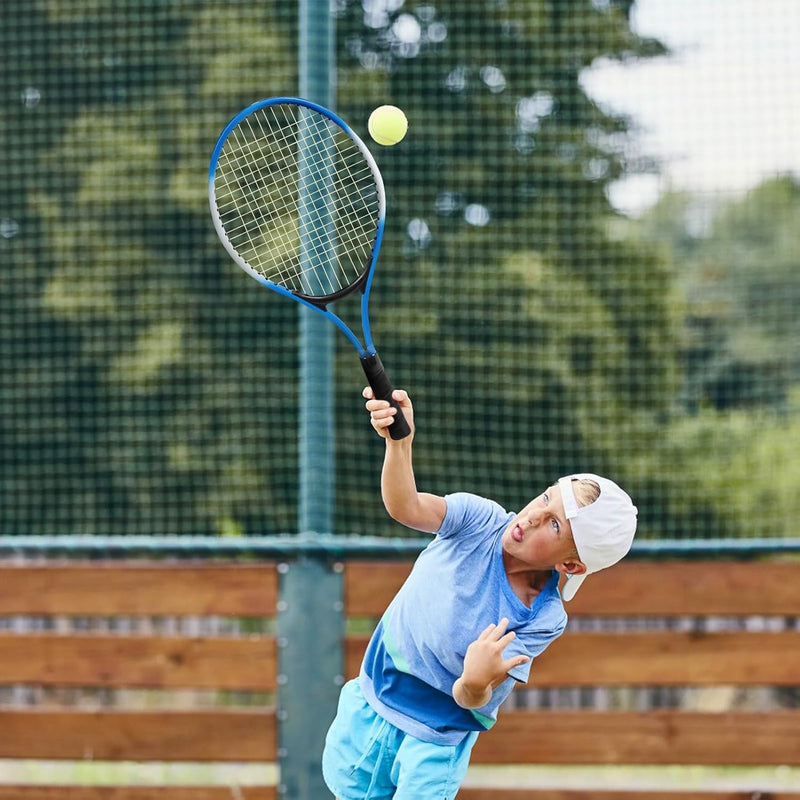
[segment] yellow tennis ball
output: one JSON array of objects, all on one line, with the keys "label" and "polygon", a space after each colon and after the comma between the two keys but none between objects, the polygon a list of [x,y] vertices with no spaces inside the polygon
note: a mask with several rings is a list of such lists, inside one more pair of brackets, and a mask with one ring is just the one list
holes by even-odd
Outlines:
[{"label": "yellow tennis ball", "polygon": [[375,142],[383,146],[395,145],[403,139],[408,129],[408,121],[402,110],[392,105],[384,105],[375,109],[371,114],[368,121],[368,130]]}]

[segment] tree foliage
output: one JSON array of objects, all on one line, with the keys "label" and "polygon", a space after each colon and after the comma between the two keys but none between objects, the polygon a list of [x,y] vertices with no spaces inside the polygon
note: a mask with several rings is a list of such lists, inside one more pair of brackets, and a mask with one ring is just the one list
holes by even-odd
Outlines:
[{"label": "tree foliage", "polygon": [[[35,177],[17,177],[5,216],[24,220],[24,234],[3,241],[20,277],[9,287],[16,312],[25,302],[36,339],[14,347],[4,399],[19,411],[3,428],[8,517],[18,533],[267,533],[292,531],[296,523],[296,308],[266,293],[229,263],[207,219],[205,176],[209,151],[221,127],[239,108],[263,96],[296,93],[296,18],[286,4],[191,2],[138,4],[135,8],[95,2],[64,4],[41,0],[1,56],[9,60],[39,43],[23,83],[46,88],[35,111],[20,103],[2,120],[3,149],[36,166]],[[657,42],[639,39],[629,29],[629,2],[441,2],[418,7],[339,0],[337,7],[337,110],[364,134],[369,110],[390,101],[405,108],[412,125],[405,143],[378,153],[389,193],[389,225],[374,296],[376,338],[392,375],[412,392],[419,415],[418,466],[422,483],[434,492],[474,489],[515,507],[560,473],[581,469],[609,471],[661,510],[671,508],[658,480],[637,471],[676,406],[678,329],[670,264],[656,249],[610,235],[607,185],[628,170],[622,143],[628,122],[597,107],[581,87],[580,73],[597,58],[645,57],[662,51]],[[337,531],[400,533],[385,519],[377,491],[381,444],[367,427],[358,392],[363,378],[349,345],[337,343]],[[19,423],[26,405],[43,420],[40,427]],[[40,114],[42,135],[25,138],[18,131],[36,129],[28,114]]]},{"label": "tree foliage", "polygon": [[[683,412],[666,425],[661,440],[642,463],[643,472],[662,475],[669,488],[670,506],[665,515],[683,531],[699,528],[708,535],[793,536],[792,521],[799,510],[795,484],[800,465],[797,449],[800,369],[795,347],[800,331],[797,313],[800,260],[800,182],[790,175],[767,180],[744,195],[708,206],[702,198],[670,193],[633,229],[643,240],[660,242],[674,267],[686,311],[680,358],[683,385],[680,395]],[[768,508],[770,513],[754,518],[752,508]]]},{"label": "tree foliage", "polygon": [[[389,234],[376,287],[376,317],[387,360],[421,404],[419,446],[425,477],[437,492],[467,487],[515,505],[557,474],[590,467],[635,480],[618,445],[623,430],[627,455],[644,448],[675,401],[676,308],[667,264],[651,246],[633,246],[609,236],[607,186],[628,169],[622,144],[628,121],[605,113],[584,93],[580,72],[599,57],[626,58],[664,52],[657,43],[634,36],[622,4],[528,2],[509,4],[437,3],[410,19],[405,7],[369,18],[371,31],[364,29],[364,4],[344,2],[339,20],[340,110],[357,124],[380,102],[393,102],[405,108],[412,125],[405,143],[378,153],[389,192]],[[451,444],[446,465],[438,466],[443,441]]]},{"label": "tree foliage", "polygon": [[686,337],[683,351],[686,379],[684,398],[689,410],[705,405],[721,410],[736,408],[786,408],[790,389],[800,378],[800,368],[795,345],[800,335],[800,321],[796,312],[800,296],[797,278],[800,261],[800,182],[793,176],[784,176],[767,180],[743,196],[709,207],[699,207],[700,199],[680,194],[665,196],[642,223],[646,238],[663,241],[675,262],[679,285],[686,299]]}]

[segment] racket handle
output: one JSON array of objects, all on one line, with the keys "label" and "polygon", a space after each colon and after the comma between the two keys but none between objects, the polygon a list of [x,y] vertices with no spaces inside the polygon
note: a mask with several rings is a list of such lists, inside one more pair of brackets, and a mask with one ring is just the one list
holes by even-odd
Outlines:
[{"label": "racket handle", "polygon": [[391,397],[394,390],[379,356],[375,354],[361,357],[361,363],[368,381],[373,390],[375,398],[388,401],[397,411],[393,422],[388,428],[390,437],[395,440],[403,439],[411,433],[410,427],[398,403]]}]

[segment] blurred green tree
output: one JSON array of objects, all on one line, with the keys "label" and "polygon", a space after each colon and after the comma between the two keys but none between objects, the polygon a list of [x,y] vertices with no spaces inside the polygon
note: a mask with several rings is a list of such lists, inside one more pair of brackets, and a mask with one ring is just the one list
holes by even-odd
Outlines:
[{"label": "blurred green tree", "polygon": [[679,193],[665,196],[642,221],[642,237],[663,242],[676,266],[679,286],[686,299],[686,324],[682,358],[684,362],[684,403],[691,412],[704,405],[718,410],[758,407],[785,410],[789,389],[800,380],[800,361],[796,353],[796,343],[800,337],[800,320],[796,312],[800,298],[800,284],[797,279],[800,258],[800,181],[793,175],[769,179],[741,197],[710,205],[702,199]]},{"label": "blurred green tree", "polygon": [[42,155],[55,144],[87,100],[88,88],[84,45],[91,33],[53,20],[46,4],[9,0],[3,4],[3,23],[0,27],[0,60],[4,80],[0,84],[0,171],[4,185],[0,197],[0,327],[0,369],[3,377],[0,383],[0,455],[2,526],[5,533],[63,533],[81,529],[85,512],[91,512],[96,500],[96,484],[85,478],[94,428],[89,412],[94,396],[94,366],[81,357],[80,332],[45,306],[43,291],[54,269],[54,259],[34,197],[56,187],[52,176],[41,164]]},{"label": "blurred green tree", "polygon": [[[41,317],[27,320],[55,352],[46,358],[40,346],[15,351],[15,369],[27,379],[32,400],[45,409],[41,420],[24,439],[18,416],[12,423],[19,445],[5,473],[19,495],[19,533],[204,533],[291,529],[293,508],[280,492],[294,492],[282,462],[292,462],[293,437],[279,419],[294,404],[286,370],[259,369],[269,354],[262,293],[227,265],[208,221],[205,175],[209,151],[224,120],[262,89],[264,73],[284,92],[296,85],[291,16],[242,2],[215,4],[199,2],[130,5],[41,3],[36,22],[14,27],[18,51],[44,43],[53,44],[31,53],[42,81],[59,81],[52,93],[44,88],[40,111],[46,135],[34,150],[22,140],[8,146],[36,166],[36,179],[24,181],[24,205],[40,238],[24,237],[20,287],[26,287]],[[282,306],[270,309],[291,342],[294,316]],[[17,118],[20,132],[31,127]]]},{"label": "blurred green tree", "polygon": [[[405,108],[411,126],[405,141],[392,148],[374,147],[388,186],[388,229],[375,291],[375,325],[391,374],[411,391],[420,407],[419,467],[434,492],[470,488],[514,506],[559,474],[578,469],[608,470],[648,495],[658,491],[628,468],[629,457],[646,450],[675,405],[678,307],[667,262],[653,247],[631,244],[611,234],[607,186],[633,167],[625,156],[627,120],[601,110],[583,90],[580,73],[598,59],[644,58],[665,52],[659,42],[635,36],[628,21],[629,3],[523,1],[496,3],[436,2],[413,9],[400,3],[365,3],[339,2],[339,110],[363,133],[370,109],[387,101]],[[363,442],[342,442],[354,475],[347,485],[354,498],[375,465],[358,458]],[[353,405],[352,391],[342,391],[359,378],[339,382],[341,416]],[[343,513],[358,503],[341,503]]]},{"label": "blurred green tree", "polygon": [[[340,0],[336,5],[339,54],[337,109],[364,134],[368,113],[378,103],[393,102],[407,110],[412,128],[402,145],[378,152],[389,192],[389,223],[373,308],[377,338],[391,375],[414,394],[421,427],[418,462],[423,483],[433,491],[480,490],[513,507],[558,474],[579,468],[612,472],[655,514],[669,507],[657,475],[639,476],[641,461],[674,409],[676,393],[677,307],[667,260],[653,248],[614,235],[606,187],[631,168],[624,151],[628,120],[605,113],[583,91],[580,72],[600,58],[642,58],[664,52],[659,43],[634,36],[629,25],[630,2],[444,2],[406,8],[401,2],[368,3]],[[78,5],[42,0],[21,41],[58,43],[37,56],[42,76],[59,75],[58,103],[45,93],[41,139],[11,144],[37,167],[20,197],[38,237],[18,258],[26,287],[35,274],[36,327],[56,351],[49,360],[37,345],[15,353],[14,370],[32,376],[27,398],[45,392],[51,432],[21,437],[5,472],[27,493],[19,532],[264,533],[294,530],[296,494],[296,309],[265,292],[228,262],[207,218],[205,174],[209,152],[221,127],[238,109],[259,97],[297,92],[295,10],[279,3],[152,2],[122,8],[95,0]],[[399,533],[385,518],[377,493],[381,444],[367,428],[356,390],[364,380],[349,345],[338,342],[337,531]],[[48,521],[36,510],[48,504],[55,509]]]},{"label": "blurred green tree", "polygon": [[[663,517],[671,523],[668,532],[692,531],[709,536],[793,536],[792,521],[800,509],[794,481],[800,469],[797,443],[800,369],[795,347],[800,331],[796,308],[800,299],[797,276],[800,247],[800,182],[793,176],[771,178],[741,196],[722,202],[683,193],[666,194],[642,220],[630,224],[630,234],[648,242],[658,242],[672,264],[686,311],[680,351],[683,413],[673,417],[663,430],[660,440],[640,462],[641,472],[660,476],[668,501]],[[769,508],[769,514],[754,522],[751,508]]]}]

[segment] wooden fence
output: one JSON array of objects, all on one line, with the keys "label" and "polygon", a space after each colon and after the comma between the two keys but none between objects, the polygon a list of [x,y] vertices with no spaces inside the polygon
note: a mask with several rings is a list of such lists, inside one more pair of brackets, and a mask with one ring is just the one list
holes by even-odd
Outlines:
[{"label": "wooden fence", "polygon": [[[104,631],[3,629],[0,633],[0,686],[41,686],[45,700],[30,707],[5,706],[0,709],[0,758],[152,762],[236,762],[273,763],[278,760],[276,714],[269,700],[278,689],[276,638],[268,622],[243,635],[201,635]],[[788,618],[794,622],[777,630],[630,629],[585,631],[577,624],[534,663],[531,684],[537,687],[784,687],[800,693],[800,562],[774,559],[749,562],[629,562],[593,577],[568,608],[571,619],[710,618]],[[639,765],[800,765],[800,713],[795,704],[772,710],[577,710],[508,709],[492,731],[480,737],[473,756],[474,764]],[[0,617],[4,619],[139,618],[273,618],[276,613],[279,583],[276,565],[174,561],[38,562],[0,563]],[[0,800],[223,800],[278,800],[276,786],[48,786],[0,784]],[[153,708],[77,707],[53,701],[46,692],[66,687],[107,689],[206,690],[255,693],[268,700],[254,707]],[[800,800],[800,792],[709,791],[686,793],[646,790],[491,789],[463,788],[458,800],[677,800],[690,797],[700,800]],[[351,618],[378,618],[407,574],[411,563],[347,561],[344,566],[344,613]],[[368,635],[346,637],[344,674],[355,676]]]}]

